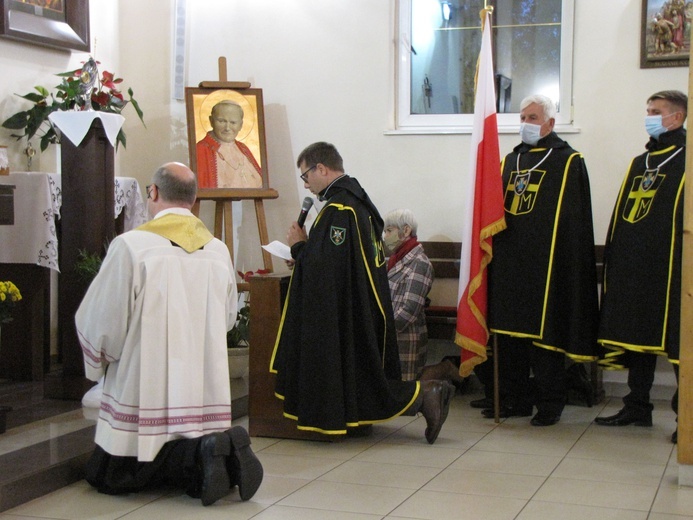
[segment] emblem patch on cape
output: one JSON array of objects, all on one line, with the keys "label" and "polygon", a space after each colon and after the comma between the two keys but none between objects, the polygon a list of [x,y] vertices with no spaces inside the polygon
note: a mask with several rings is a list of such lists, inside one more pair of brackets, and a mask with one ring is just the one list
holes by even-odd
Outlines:
[{"label": "emblem patch on cape", "polygon": [[643,191],[647,191],[651,188],[655,181],[657,177],[658,173],[658,169],[647,169],[642,177],[640,186]]},{"label": "emblem patch on cape", "polygon": [[346,228],[340,228],[335,226],[331,226],[330,233],[330,238],[333,243],[338,246],[344,243],[346,236]]},{"label": "emblem patch on cape", "polygon": [[371,241],[373,245],[374,249],[375,259],[376,266],[379,267],[385,264],[385,255],[382,240],[378,237],[372,224],[371,225]]},{"label": "emblem patch on cape", "polygon": [[527,188],[529,184],[530,174],[529,172],[517,175],[514,182],[514,190],[517,195],[523,195]]},{"label": "emblem patch on cape", "polygon": [[625,203],[623,209],[622,218],[628,222],[635,223],[643,219],[648,215],[654,201],[657,190],[666,176],[658,173],[657,169],[647,170],[642,176],[636,176],[633,181]]},{"label": "emblem patch on cape", "polygon": [[531,170],[522,172],[514,171],[511,172],[510,179],[505,191],[504,204],[505,209],[509,214],[518,215],[530,213],[533,209],[537,198],[539,194],[539,188],[546,172],[537,170]]}]

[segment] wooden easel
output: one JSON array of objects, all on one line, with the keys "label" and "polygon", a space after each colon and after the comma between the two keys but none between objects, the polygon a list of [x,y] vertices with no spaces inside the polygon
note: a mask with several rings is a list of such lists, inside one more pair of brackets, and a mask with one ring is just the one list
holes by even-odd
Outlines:
[{"label": "wooden easel", "polygon": [[[254,190],[250,197],[244,189],[234,189],[219,188],[215,189],[198,189],[197,200],[192,210],[195,215],[199,215],[200,200],[211,200],[215,202],[215,214],[214,233],[215,237],[225,242],[232,258],[234,258],[232,202],[253,199],[256,213],[260,242],[263,246],[269,242],[263,199],[278,199],[278,192],[273,189]],[[227,81],[226,57],[219,57],[218,61],[219,73],[219,81],[203,81],[198,86],[202,88],[227,89],[246,89],[251,87],[250,82],[231,82]],[[273,268],[271,255],[263,249],[262,251],[264,268],[272,272]]]}]

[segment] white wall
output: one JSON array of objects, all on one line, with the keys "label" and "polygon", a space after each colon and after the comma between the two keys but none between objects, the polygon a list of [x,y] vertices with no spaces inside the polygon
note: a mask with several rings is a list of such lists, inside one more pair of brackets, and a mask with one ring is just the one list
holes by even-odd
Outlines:
[{"label": "white wall", "polygon": [[[335,143],[343,155],[347,172],[358,178],[382,212],[404,206],[411,208],[420,220],[419,232],[421,240],[460,240],[460,205],[468,172],[469,135],[409,136],[383,135],[394,126],[394,40],[395,0],[188,0],[187,86],[196,86],[201,81],[218,79],[217,57],[228,58],[229,80],[249,81],[264,94],[270,185],[279,191],[280,199],[265,201],[270,239],[284,239],[289,222],[295,218],[305,192],[298,182],[295,157],[307,145],[320,139]],[[647,139],[643,123],[646,98],[655,91],[673,88],[687,90],[688,68],[639,69],[641,0],[578,0],[575,14],[574,119],[581,132],[562,136],[584,153],[591,176],[596,241],[602,243],[619,184],[632,156],[641,153]],[[157,165],[170,160],[188,161],[184,103],[171,99],[171,57],[173,0],[91,0],[92,37],[97,39],[96,58],[126,80],[145,111],[146,130],[132,112],[126,113],[127,150],[118,152],[118,174],[137,177],[144,186]],[[27,92],[35,83],[49,86],[59,83],[50,75],[80,65],[85,53],[63,53],[25,44],[0,40],[0,119],[18,111],[22,101],[11,94]],[[246,201],[235,210],[240,240],[238,266],[251,271],[262,265],[252,205]],[[0,142],[10,145],[13,161],[18,161],[20,148],[2,128]],[[507,153],[518,141],[517,135],[502,135],[500,152]]]},{"label": "white wall", "polygon": [[[23,95],[32,91],[38,85],[48,88],[51,92],[62,80],[54,74],[80,68],[90,54],[82,52],[71,52],[67,50],[55,50],[50,48],[17,42],[7,39],[0,39],[0,122],[4,120],[15,113],[30,108],[32,104],[13,94]],[[92,53],[95,59],[102,62],[101,68],[118,73],[119,42],[117,37],[118,3],[105,0],[93,0],[90,12],[90,22],[92,47],[96,39],[97,44]],[[26,146],[26,140],[17,141],[9,135],[13,132],[0,128],[0,143],[7,145],[12,171],[25,171],[27,166],[26,157],[22,152]],[[49,153],[41,157],[38,153],[33,162],[32,171],[56,172],[56,153]],[[39,151],[39,140],[34,138],[32,145]]]},{"label": "white wall", "polygon": [[[229,79],[250,81],[264,91],[271,184],[280,191],[280,200],[265,203],[270,216],[270,238],[283,239],[288,221],[294,217],[304,192],[293,188],[297,174],[293,160],[303,147],[318,139],[335,143],[344,157],[347,171],[359,179],[383,213],[398,206],[409,206],[420,219],[419,238],[460,240],[459,206],[467,177],[469,136],[386,136],[382,132],[393,128],[394,42],[395,1],[391,0],[290,0],[262,2],[211,0],[207,2],[189,2],[190,43],[188,61],[188,85],[194,85],[203,80],[216,79],[216,56],[223,55],[229,60]],[[688,68],[639,69],[641,0],[581,0],[575,4],[574,119],[581,132],[562,136],[584,154],[591,175],[596,241],[602,244],[619,184],[631,157],[642,152],[647,138],[644,129],[645,100],[654,91],[671,88],[687,90]],[[506,153],[519,142],[516,135],[502,135],[501,152]]]},{"label": "white wall", "polygon": [[[469,135],[412,136],[383,135],[394,125],[394,0],[270,0],[265,2],[230,0],[188,1],[187,85],[196,86],[200,81],[217,79],[217,57],[227,57],[230,80],[249,81],[264,94],[270,182],[281,198],[265,202],[271,239],[283,239],[288,222],[294,218],[304,193],[298,183],[294,159],[303,147],[317,140],[331,141],[342,151],[347,171],[359,179],[383,213],[398,206],[409,206],[420,219],[420,238],[460,240],[459,205],[467,178]],[[585,155],[592,182],[596,240],[602,242],[619,183],[631,157],[641,152],[647,139],[643,127],[645,100],[650,93],[666,88],[687,89],[687,68],[639,69],[641,0],[582,0],[575,4],[574,119],[581,132],[562,136]],[[119,174],[138,177],[144,185],[155,167],[167,160],[188,161],[184,103],[171,99],[171,57],[173,0],[118,0],[91,0],[92,39],[97,39],[96,59],[125,79],[125,87],[132,87],[144,110],[147,128],[142,127],[131,109],[125,110],[128,147],[118,153]],[[0,118],[5,118],[26,105],[13,92],[25,93],[37,84],[50,86],[58,83],[51,75],[78,66],[87,54],[62,52],[0,39]],[[8,131],[1,129],[0,140],[9,146],[16,165],[24,144],[10,140]],[[506,153],[519,141],[515,135],[501,135],[501,152]],[[245,265],[249,270],[261,261],[255,245]],[[254,228],[253,207],[244,204],[244,221]]]}]

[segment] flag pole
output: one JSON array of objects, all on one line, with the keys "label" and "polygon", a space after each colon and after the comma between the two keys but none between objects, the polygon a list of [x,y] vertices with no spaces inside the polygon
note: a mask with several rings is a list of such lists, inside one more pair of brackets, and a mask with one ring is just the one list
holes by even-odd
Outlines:
[{"label": "flag pole", "polygon": [[460,376],[468,376],[476,365],[487,360],[490,336],[487,324],[488,306],[488,266],[493,256],[492,237],[506,228],[503,203],[503,194],[496,112],[496,99],[494,85],[490,18],[493,7],[489,6],[480,12],[482,33],[481,47],[475,73],[474,120],[471,137],[470,158],[471,185],[463,206],[462,245],[460,259],[460,278],[458,290],[458,302],[455,343],[461,347]]},{"label": "flag pole", "polygon": [[[498,342],[497,334],[493,333],[492,338],[493,366],[493,381],[494,389],[493,398],[494,420],[495,424],[500,422],[500,398],[499,375]],[[489,21],[490,23],[490,18],[493,14],[493,6],[488,6],[488,0],[484,0],[484,8],[480,12],[482,33],[486,22],[486,13],[489,13]]]}]

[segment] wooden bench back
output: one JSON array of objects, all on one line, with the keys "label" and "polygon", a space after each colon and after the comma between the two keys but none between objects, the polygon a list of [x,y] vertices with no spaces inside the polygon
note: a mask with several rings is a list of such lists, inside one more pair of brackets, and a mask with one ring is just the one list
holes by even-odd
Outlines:
[{"label": "wooden bench back", "polygon": [[[432,264],[436,279],[459,279],[460,271],[461,242],[447,242],[430,241],[421,243],[425,252]],[[439,306],[434,304],[426,308],[426,318],[429,336],[430,338],[445,339],[454,339],[457,308],[452,306]],[[598,280],[600,284],[603,277],[603,261],[604,245],[595,245],[595,253]]]},{"label": "wooden bench back", "polygon": [[[456,242],[425,241],[420,243],[433,266],[436,278],[459,278],[460,261],[461,253],[461,242]],[[603,263],[604,245],[595,245],[595,252],[597,272],[599,282],[601,283],[603,276]]]},{"label": "wooden bench back", "polygon": [[458,279],[460,270],[461,242],[443,242],[431,241],[429,242],[421,242],[424,251],[432,264],[436,278],[453,278]]}]

